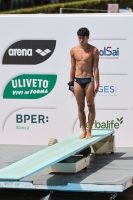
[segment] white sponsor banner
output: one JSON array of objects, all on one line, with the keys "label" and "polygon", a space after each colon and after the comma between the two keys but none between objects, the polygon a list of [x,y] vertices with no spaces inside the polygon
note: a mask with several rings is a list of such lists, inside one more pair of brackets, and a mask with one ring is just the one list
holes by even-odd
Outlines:
[{"label": "white sponsor banner", "polygon": [[[50,138],[53,137],[60,141],[82,130],[78,118],[78,114],[76,101],[73,95],[68,89],[69,75],[71,63],[70,62],[70,49],[78,44],[77,30],[82,27],[87,27],[90,31],[89,43],[98,48],[100,57],[99,61],[100,81],[99,91],[95,99],[96,109],[96,118],[93,127],[95,129],[115,129],[116,143],[116,147],[131,147],[133,138],[132,134],[133,124],[132,122],[133,108],[132,76],[133,72],[132,67],[133,37],[132,39],[133,32],[132,25],[133,16],[99,14],[79,15],[48,15],[0,16],[1,31],[0,44],[1,42],[0,53],[1,70],[0,73],[0,90],[1,94],[0,103],[0,144],[18,144],[41,145],[47,145]],[[88,116],[88,109],[86,105],[85,109],[86,117]],[[8,35],[10,27],[12,32]],[[15,24],[22,24],[19,27]]]}]

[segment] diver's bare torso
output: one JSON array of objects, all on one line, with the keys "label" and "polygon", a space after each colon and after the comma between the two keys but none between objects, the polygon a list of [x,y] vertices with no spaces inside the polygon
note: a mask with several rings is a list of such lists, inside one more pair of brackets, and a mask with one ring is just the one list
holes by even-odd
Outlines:
[{"label": "diver's bare torso", "polygon": [[77,47],[72,48],[72,53],[76,63],[76,66],[75,77],[83,78],[92,77],[93,75],[93,55],[96,48],[93,46],[89,44],[88,44],[86,48],[84,49],[79,46],[81,45],[75,46]]}]

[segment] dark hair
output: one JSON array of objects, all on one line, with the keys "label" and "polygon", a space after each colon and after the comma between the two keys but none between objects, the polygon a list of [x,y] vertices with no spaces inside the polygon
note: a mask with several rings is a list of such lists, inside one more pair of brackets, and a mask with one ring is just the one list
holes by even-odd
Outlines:
[{"label": "dark hair", "polygon": [[77,31],[77,35],[80,36],[87,36],[88,37],[90,33],[88,29],[84,27],[82,28],[81,28]]}]

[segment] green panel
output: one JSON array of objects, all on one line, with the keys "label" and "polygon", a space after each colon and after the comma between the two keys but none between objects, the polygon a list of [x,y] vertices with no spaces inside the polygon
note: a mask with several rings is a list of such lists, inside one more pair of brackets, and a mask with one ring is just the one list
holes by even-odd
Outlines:
[{"label": "green panel", "polygon": [[8,99],[36,99],[41,98],[45,96],[51,92],[54,87],[56,83],[57,77],[57,75],[53,74],[25,74],[18,76],[9,81],[4,90],[3,97],[3,98]]}]

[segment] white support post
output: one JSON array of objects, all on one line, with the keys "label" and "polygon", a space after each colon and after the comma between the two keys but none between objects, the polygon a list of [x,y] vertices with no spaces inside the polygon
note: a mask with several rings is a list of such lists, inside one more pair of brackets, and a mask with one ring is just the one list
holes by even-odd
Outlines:
[{"label": "white support post", "polygon": [[62,14],[62,8],[60,8],[60,14]]}]

